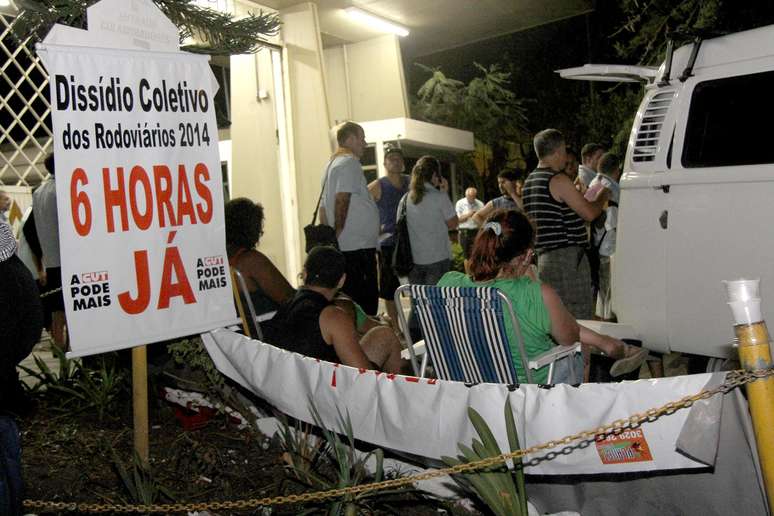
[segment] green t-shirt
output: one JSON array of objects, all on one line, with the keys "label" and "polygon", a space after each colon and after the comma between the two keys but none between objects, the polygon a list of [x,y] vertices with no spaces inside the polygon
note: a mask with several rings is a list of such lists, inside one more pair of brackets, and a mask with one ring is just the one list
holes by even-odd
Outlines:
[{"label": "green t-shirt", "polygon": [[[466,274],[458,272],[447,272],[438,283],[440,287],[474,287],[479,286],[494,287],[502,291],[511,302],[519,322],[528,359],[538,355],[550,349],[555,345],[550,336],[551,328],[551,322],[548,310],[544,303],[540,283],[525,277],[513,279],[497,279],[486,282],[474,282]],[[526,380],[516,339],[510,317],[504,317],[505,328],[511,345],[512,361],[520,381],[525,382]],[[546,383],[548,374],[547,366],[533,372],[533,378],[536,383]]]}]

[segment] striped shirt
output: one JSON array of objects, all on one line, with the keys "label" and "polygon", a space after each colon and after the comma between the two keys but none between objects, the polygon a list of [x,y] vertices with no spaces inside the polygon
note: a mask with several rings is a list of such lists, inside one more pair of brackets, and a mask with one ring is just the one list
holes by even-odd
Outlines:
[{"label": "striped shirt", "polygon": [[0,263],[7,260],[16,253],[17,244],[10,227],[8,224],[0,222]]},{"label": "striped shirt", "polygon": [[587,234],[584,220],[564,203],[559,202],[551,195],[549,187],[550,180],[558,173],[549,169],[537,168],[530,174],[525,182],[523,192],[524,210],[534,223],[537,229],[536,246],[537,251],[546,251],[573,246],[585,247],[587,243]]}]

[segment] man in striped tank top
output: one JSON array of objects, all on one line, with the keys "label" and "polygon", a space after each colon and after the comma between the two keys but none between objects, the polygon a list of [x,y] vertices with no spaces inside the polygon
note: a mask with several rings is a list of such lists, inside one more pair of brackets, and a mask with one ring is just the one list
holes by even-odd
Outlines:
[{"label": "man in striped tank top", "polygon": [[561,132],[555,129],[547,129],[538,133],[532,142],[539,161],[537,168],[529,174],[525,183],[523,197],[524,209],[535,225],[537,231],[535,248],[538,255],[538,267],[539,279],[555,289],[564,304],[576,319],[591,319],[594,314],[589,264],[585,252],[587,244],[587,232],[585,222],[593,220],[600,214],[607,196],[603,194],[593,202],[587,201],[564,172],[567,160],[565,140]]}]

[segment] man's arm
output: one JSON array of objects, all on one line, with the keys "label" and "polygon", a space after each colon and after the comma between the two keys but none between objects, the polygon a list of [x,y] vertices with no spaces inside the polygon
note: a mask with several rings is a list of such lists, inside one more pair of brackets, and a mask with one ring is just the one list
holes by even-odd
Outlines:
[{"label": "man's arm", "polygon": [[335,212],[334,226],[337,238],[339,237],[344,228],[348,212],[349,205],[350,203],[351,193],[347,192],[340,192],[335,195]]},{"label": "man's arm", "polygon": [[546,284],[541,284],[541,290],[544,303],[549,313],[549,317],[551,322],[551,335],[558,344],[563,345],[570,345],[580,340],[580,329],[577,322],[564,305],[555,290]]},{"label": "man's arm", "polygon": [[593,202],[587,201],[579,191],[575,187],[569,177],[562,173],[553,176],[550,181],[549,188],[551,195],[557,200],[566,204],[577,214],[586,221],[592,221],[600,215],[607,198],[607,194],[603,193]]},{"label": "man's arm", "polygon": [[381,197],[381,185],[378,179],[377,179],[368,184],[368,190],[375,202],[379,201]]},{"label": "man's arm", "polygon": [[327,306],[320,315],[319,322],[322,335],[325,341],[333,347],[341,363],[348,366],[366,369],[378,369],[375,365],[368,360],[360,345],[352,319],[341,308],[334,306]]},{"label": "man's arm", "polygon": [[476,210],[472,210],[464,211],[465,205],[460,199],[455,207],[456,212],[458,217],[459,223],[464,223],[476,214]]},{"label": "man's arm", "polygon": [[[519,208],[519,209],[523,211],[523,204],[521,200],[516,193],[515,187],[512,183],[506,183],[505,189],[507,194],[511,199]],[[508,185],[510,184],[510,188]]]},{"label": "man's arm", "polygon": [[490,214],[494,211],[494,207],[492,201],[489,201],[483,208],[478,211],[473,215],[473,219],[479,226],[483,225]]}]

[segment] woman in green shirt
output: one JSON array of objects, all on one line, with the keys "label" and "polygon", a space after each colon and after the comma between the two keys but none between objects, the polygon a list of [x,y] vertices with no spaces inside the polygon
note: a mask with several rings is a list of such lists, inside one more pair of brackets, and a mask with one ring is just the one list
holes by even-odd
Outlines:
[{"label": "woman in green shirt", "polygon": [[[565,307],[554,289],[536,279],[532,265],[535,231],[530,221],[522,212],[514,210],[498,210],[489,217],[477,235],[470,258],[469,276],[459,272],[449,272],[442,277],[437,285],[453,287],[486,286],[499,288],[511,301],[519,321],[527,354],[531,358],[550,349],[554,344],[569,345],[579,341],[597,348],[609,357],[618,359],[611,368],[611,375],[618,376],[638,369],[648,356],[647,349],[630,346],[617,339],[597,333],[580,325]],[[525,379],[517,346],[512,346],[512,359],[520,380]],[[537,383],[545,383],[549,367],[544,367],[533,374]],[[511,342],[516,342],[510,320],[505,318],[506,331]]]}]

